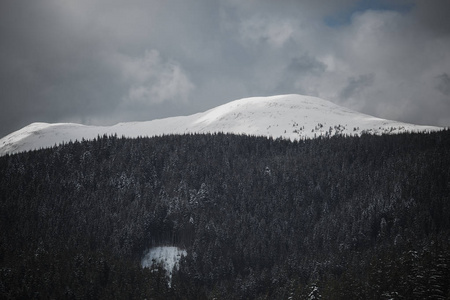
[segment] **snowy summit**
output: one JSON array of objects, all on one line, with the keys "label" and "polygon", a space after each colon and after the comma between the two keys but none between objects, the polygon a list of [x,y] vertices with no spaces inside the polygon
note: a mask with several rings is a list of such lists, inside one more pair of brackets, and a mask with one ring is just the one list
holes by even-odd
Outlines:
[{"label": "snowy summit", "polygon": [[359,135],[363,133],[378,134],[389,134],[406,132],[433,131],[444,129],[439,127],[417,125],[382,119],[354,111],[316,97],[297,95],[278,95],[280,96],[246,98],[233,101],[201,113],[187,116],[181,116],[143,122],[133,122],[121,123],[111,126],[89,126],[71,123],[59,123],[55,124],[41,123],[33,123],[19,130],[8,135],[0,140],[0,155],[50,147],[61,143],[83,139],[88,140],[104,135],[114,135],[130,137],[146,136],[150,137],[165,134],[204,133],[212,133],[217,132],[263,136],[278,138],[294,139],[313,138],[320,136],[347,135]]}]

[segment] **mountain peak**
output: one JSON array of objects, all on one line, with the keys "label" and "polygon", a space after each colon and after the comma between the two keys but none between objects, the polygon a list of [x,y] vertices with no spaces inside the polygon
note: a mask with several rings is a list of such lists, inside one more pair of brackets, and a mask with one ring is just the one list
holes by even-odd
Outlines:
[{"label": "mountain peak", "polygon": [[42,148],[50,147],[60,143],[84,139],[89,140],[105,134],[129,137],[148,136],[155,136],[164,134],[211,133],[218,132],[253,135],[292,139],[314,138],[319,136],[348,135],[359,135],[363,133],[378,134],[390,134],[406,132],[429,131],[442,130],[440,127],[416,125],[382,119],[367,115],[345,108],[323,99],[315,97],[291,94],[266,97],[254,97],[235,100],[198,114],[141,122],[120,123],[113,126],[88,126],[70,123],[59,123],[55,124],[41,123],[33,123],[19,130],[8,135],[0,140],[0,155]]}]

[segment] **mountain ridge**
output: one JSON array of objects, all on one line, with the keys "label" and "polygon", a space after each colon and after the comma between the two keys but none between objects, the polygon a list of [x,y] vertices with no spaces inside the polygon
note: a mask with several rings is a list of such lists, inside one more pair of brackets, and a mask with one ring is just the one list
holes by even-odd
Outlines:
[{"label": "mountain ridge", "polygon": [[219,132],[263,136],[278,138],[295,139],[314,138],[320,136],[375,134],[393,134],[405,132],[431,131],[442,130],[441,127],[410,124],[396,121],[387,120],[360,113],[317,97],[290,94],[265,97],[255,97],[238,99],[203,112],[185,116],[180,116],[141,122],[127,122],[109,126],[94,126],[71,123],[33,123],[0,139],[0,155],[10,154],[30,150],[51,147],[60,143],[84,139],[88,140],[93,139],[100,135],[117,135],[132,138],[140,136],[156,136],[166,134],[211,133]]}]

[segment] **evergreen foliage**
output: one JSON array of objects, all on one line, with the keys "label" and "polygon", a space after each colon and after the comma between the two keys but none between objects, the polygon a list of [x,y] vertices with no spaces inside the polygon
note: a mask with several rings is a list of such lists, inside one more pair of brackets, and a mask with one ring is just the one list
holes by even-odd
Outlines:
[{"label": "evergreen foliage", "polygon": [[[0,298],[57,299],[285,299],[450,299],[450,131],[374,136],[322,138],[300,141],[223,134],[179,135],[131,139],[103,136],[91,141],[72,142],[53,148],[0,157]],[[170,288],[160,265],[151,270],[141,268],[140,261],[146,249],[160,245],[173,245],[187,250],[188,255],[181,260],[179,271],[174,272]]]}]

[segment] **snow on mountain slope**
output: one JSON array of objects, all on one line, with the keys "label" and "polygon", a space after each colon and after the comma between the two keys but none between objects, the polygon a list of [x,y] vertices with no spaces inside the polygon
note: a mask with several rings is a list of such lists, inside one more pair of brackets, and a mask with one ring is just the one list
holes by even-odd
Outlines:
[{"label": "snow on mountain slope", "polygon": [[297,95],[279,95],[281,96],[247,98],[236,100],[201,113],[188,116],[184,116],[141,122],[120,123],[113,126],[88,126],[70,123],[49,124],[45,123],[34,123],[8,135],[0,140],[0,155],[42,148],[50,147],[60,143],[84,139],[89,140],[105,134],[129,137],[148,136],[155,136],[165,134],[208,133],[218,132],[278,137],[290,139],[297,139],[340,134],[359,135],[363,133],[382,134],[423,131],[432,131],[444,129],[439,127],[415,125],[382,119],[356,112],[316,97]]}]

